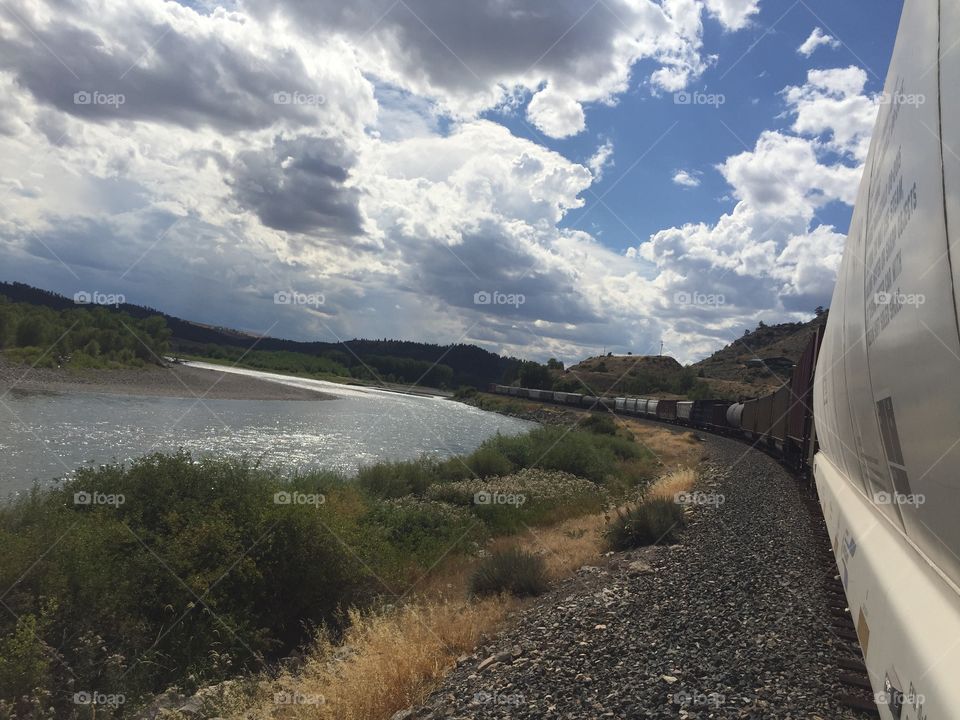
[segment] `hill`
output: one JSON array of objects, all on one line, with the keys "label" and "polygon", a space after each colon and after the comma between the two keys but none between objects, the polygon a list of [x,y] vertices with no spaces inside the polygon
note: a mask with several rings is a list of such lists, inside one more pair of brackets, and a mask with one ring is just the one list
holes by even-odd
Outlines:
[{"label": "hill", "polygon": [[665,397],[686,395],[696,383],[695,373],[682,365],[674,358],[667,356],[606,355],[588,358],[572,366],[559,375],[554,385],[555,389],[584,393],[622,393],[631,395],[652,394]]},{"label": "hill", "polygon": [[744,384],[750,388],[778,387],[789,370],[780,371],[774,365],[772,370],[765,367],[747,367],[746,363],[753,359],[785,358],[794,363],[799,360],[816,328],[826,323],[828,312],[826,311],[806,323],[786,323],[774,325],[761,324],[755,330],[746,332],[742,337],[692,366],[701,377]]}]

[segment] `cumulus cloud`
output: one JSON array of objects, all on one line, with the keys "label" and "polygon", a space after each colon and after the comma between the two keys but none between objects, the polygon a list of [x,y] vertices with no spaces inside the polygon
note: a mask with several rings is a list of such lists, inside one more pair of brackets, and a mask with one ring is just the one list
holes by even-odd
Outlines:
[{"label": "cumulus cloud", "polygon": [[823,136],[832,149],[861,161],[865,160],[879,105],[879,96],[864,93],[868,75],[861,67],[851,67],[809,71],[805,85],[787,87],[782,94],[788,106],[789,112],[796,115],[792,128],[794,132],[804,135]]},{"label": "cumulus cloud", "polygon": [[846,238],[832,226],[817,222],[817,211],[834,202],[853,205],[861,174],[866,144],[876,111],[876,98],[863,94],[865,75],[857,68],[810,71],[806,85],[786,88],[783,94],[790,112],[797,114],[792,134],[780,131],[763,131],[752,148],[728,158],[717,167],[729,185],[737,205],[715,223],[693,223],[661,230],[627,255],[652,264],[658,270],[653,282],[662,297],[661,317],[673,319],[675,328],[694,321],[696,328],[688,342],[730,340],[729,329],[753,324],[757,316],[802,318],[814,308],[829,301]]},{"label": "cumulus cloud", "polygon": [[808,58],[821,46],[827,46],[831,48],[836,48],[840,47],[841,43],[830,35],[825,34],[821,27],[815,27],[811,34],[797,49],[798,53]]},{"label": "cumulus cloud", "polygon": [[602,178],[606,170],[614,165],[613,155],[614,151],[613,143],[608,139],[603,142],[589,159],[587,165],[593,175],[595,181],[599,182]]},{"label": "cumulus cloud", "polygon": [[696,171],[692,172],[682,169],[675,172],[673,178],[673,182],[678,185],[692,188],[700,186],[701,182]]},{"label": "cumulus cloud", "polygon": [[[0,153],[5,159],[6,192],[0,198],[0,246],[11,277],[66,291],[73,284],[103,288],[199,321],[301,338],[372,336],[481,343],[505,353],[573,358],[610,344],[639,353],[655,351],[662,337],[682,360],[713,349],[764,308],[775,318],[824,302],[843,236],[815,221],[817,210],[832,202],[850,202],[868,122],[861,78],[849,69],[810,74],[805,85],[783,91],[793,128],[761,135],[753,148],[719,164],[737,205],[715,222],[668,227],[625,255],[562,223],[613,164],[613,143],[606,139],[582,165],[495,122],[515,99],[529,121],[556,138],[582,132],[591,103],[612,103],[633,84],[662,92],[685,86],[712,62],[702,46],[704,4],[696,0],[614,0],[589,9],[572,0],[456,4],[410,0],[387,9],[371,1],[251,4],[204,14],[174,3],[146,0],[102,5],[78,0],[57,4],[57,12],[12,0],[23,24],[0,18]],[[758,3],[712,0],[705,6],[730,30],[747,25]],[[326,305],[307,309],[272,304],[274,291],[323,292]],[[722,307],[677,306],[675,294],[709,287],[726,297]],[[523,294],[520,306],[475,304],[478,291]],[[73,101],[77,92],[123,95],[114,105]]]},{"label": "cumulus cloud", "polygon": [[653,90],[677,91],[699,77],[711,61],[702,54],[701,0],[613,0],[588,6],[576,0],[521,0],[508,4],[495,0],[451,4],[434,0],[410,0],[387,7],[373,0],[359,0],[347,4],[326,2],[311,3],[251,1],[245,6],[265,22],[269,21],[306,38],[330,33],[349,40],[359,63],[372,77],[423,97],[433,98],[447,111],[462,119],[475,117],[483,111],[512,104],[517,94],[530,97],[527,120],[550,137],[568,137],[584,130],[584,106],[591,103],[613,104],[617,95],[627,90],[637,62],[650,59],[655,66],[648,79]]},{"label": "cumulus cloud", "polygon": [[752,17],[759,12],[759,0],[706,0],[706,4],[710,13],[717,18],[727,30],[740,30],[748,25]]},{"label": "cumulus cloud", "polygon": [[566,137],[580,133],[585,127],[585,116],[582,105],[570,96],[559,93],[546,88],[533,96],[527,108],[527,116],[534,125],[550,137],[559,138]]}]

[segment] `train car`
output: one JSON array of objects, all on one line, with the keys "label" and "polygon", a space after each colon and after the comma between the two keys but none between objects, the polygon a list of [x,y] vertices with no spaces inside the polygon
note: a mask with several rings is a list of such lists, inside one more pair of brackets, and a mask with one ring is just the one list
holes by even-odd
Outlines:
[{"label": "train car", "polygon": [[741,417],[741,430],[749,437],[754,437],[756,433],[756,423],[758,403],[758,399],[752,399],[745,402]]},{"label": "train car", "polygon": [[677,400],[668,400],[660,399],[656,407],[656,417],[659,419],[669,421],[676,421],[677,417]]},{"label": "train car", "polygon": [[691,417],[691,421],[694,426],[710,429],[724,429],[728,427],[726,416],[727,410],[731,403],[727,401],[719,400],[695,400],[693,406]]},{"label": "train car", "polygon": [[694,403],[691,401],[680,401],[676,403],[676,418],[678,422],[689,424],[690,422]]},{"label": "train car", "polygon": [[729,428],[733,430],[738,430],[742,429],[742,419],[743,411],[745,406],[744,403],[734,403],[729,406],[726,411],[726,421]]},{"label": "train car", "polygon": [[625,408],[626,398],[622,397],[616,397],[615,400],[615,410],[618,412],[622,412]]},{"label": "train car", "polygon": [[637,406],[637,400],[634,398],[626,398],[624,405],[624,412],[631,414],[635,414]]},{"label": "train car", "polygon": [[553,391],[545,390],[540,390],[540,397],[541,401],[550,402],[555,402],[555,394]]},{"label": "train car", "polygon": [[644,398],[637,399],[636,414],[639,416],[646,416],[647,410],[648,399]]},{"label": "train car", "polygon": [[658,417],[658,409],[659,399],[649,399],[647,402],[646,413],[648,417],[652,417],[654,418]]},{"label": "train car", "polygon": [[511,396],[517,396],[519,393],[519,388],[514,386],[510,386],[508,389],[508,394]]},{"label": "train car", "polygon": [[818,449],[814,461],[814,476],[840,574],[882,720],[910,720],[958,717],[957,681],[960,670],[960,385],[957,381],[960,353],[960,166],[960,53],[949,49],[960,35],[960,2],[905,0],[897,39],[879,111],[856,202],[817,364],[813,402]]},{"label": "train car", "polygon": [[771,413],[770,436],[772,440],[780,444],[783,448],[786,441],[786,434],[787,422],[790,405],[790,397],[791,391],[789,385],[784,385],[774,393]]},{"label": "train car", "polygon": [[589,395],[582,395],[581,398],[581,403],[580,403],[582,407],[588,407],[592,408],[598,404],[600,400],[598,397]]},{"label": "train car", "polygon": [[770,432],[772,419],[773,399],[773,395],[771,394],[762,397],[757,400],[757,407],[754,430],[754,437],[764,438],[768,436]]},{"label": "train car", "polygon": [[805,467],[813,449],[812,435],[813,417],[813,388],[816,363],[824,332],[824,326],[819,326],[810,340],[794,370],[791,381],[791,403],[787,423],[787,458],[791,464],[799,468]]}]

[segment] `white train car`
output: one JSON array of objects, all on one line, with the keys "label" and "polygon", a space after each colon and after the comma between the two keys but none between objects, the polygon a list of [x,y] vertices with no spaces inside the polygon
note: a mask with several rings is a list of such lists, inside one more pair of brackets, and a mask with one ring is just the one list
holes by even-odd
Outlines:
[{"label": "white train car", "polygon": [[881,716],[886,720],[960,718],[960,381],[960,322],[960,53],[955,46],[960,35],[960,1],[906,0],[877,122],[857,200],[816,371],[814,413],[819,450],[813,463],[822,508]]}]

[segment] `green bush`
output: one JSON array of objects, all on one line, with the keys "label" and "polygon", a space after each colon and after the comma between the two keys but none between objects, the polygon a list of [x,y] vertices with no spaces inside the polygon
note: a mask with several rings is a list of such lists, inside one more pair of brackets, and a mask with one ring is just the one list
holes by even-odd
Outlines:
[{"label": "green bush", "polygon": [[466,508],[482,521],[493,534],[507,534],[517,532],[529,526],[555,523],[569,518],[603,510],[606,494],[593,482],[562,472],[537,469],[527,469],[506,477],[492,477],[437,484],[428,489],[427,497],[433,500]]},{"label": "green bush", "polygon": [[466,458],[464,463],[472,472],[473,476],[481,478],[505,475],[513,471],[515,466],[509,459],[492,447],[482,446]]},{"label": "green bush", "polygon": [[487,538],[483,526],[464,509],[439,502],[410,497],[377,502],[362,519],[367,542],[380,544],[375,547],[378,567],[383,567],[383,573],[399,580],[399,576],[412,560],[420,568],[429,568],[444,556],[466,551],[470,543],[479,542]]},{"label": "green bush", "polygon": [[617,426],[612,416],[606,412],[593,412],[585,419],[579,423],[579,429],[597,434],[612,435],[617,435]]},{"label": "green bush", "polygon": [[497,551],[482,560],[471,577],[470,584],[471,594],[478,596],[485,596],[506,593],[519,597],[528,597],[542,595],[548,588],[548,583],[545,565],[542,558],[514,547]]},{"label": "green bush", "polygon": [[616,518],[612,520],[605,532],[605,538],[610,549],[619,551],[654,544],[670,544],[675,541],[684,524],[683,507],[669,499],[661,498],[652,498],[618,513]]},{"label": "green bush", "polygon": [[412,494],[422,495],[428,487],[439,479],[437,462],[425,457],[416,460],[387,462],[383,462],[361,468],[357,473],[356,480],[360,487],[377,497],[384,498],[397,498]]},{"label": "green bush", "polygon": [[[334,623],[342,607],[360,601],[374,586],[367,568],[375,559],[344,551],[343,544],[360,534],[350,515],[319,502],[283,501],[276,493],[312,494],[319,478],[300,478],[287,483],[245,462],[196,460],[182,454],[148,456],[127,467],[82,468],[58,490],[33,493],[0,509],[0,587],[11,588],[4,598],[11,611],[0,618],[3,663],[0,676],[16,671],[19,683],[0,677],[0,699],[46,676],[51,705],[66,712],[72,707],[70,687],[124,693],[132,706],[144,695],[177,683],[186,689],[254,667],[295,647],[304,637],[306,626]],[[57,652],[60,661],[43,666],[29,640],[32,636]],[[14,620],[38,618],[30,634]],[[83,504],[81,493],[114,501]],[[363,500],[355,489],[353,503]]]}]

